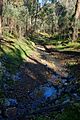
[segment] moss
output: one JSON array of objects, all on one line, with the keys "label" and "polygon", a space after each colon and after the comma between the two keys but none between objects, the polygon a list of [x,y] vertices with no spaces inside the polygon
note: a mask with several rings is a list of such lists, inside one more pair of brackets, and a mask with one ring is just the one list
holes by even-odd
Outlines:
[{"label": "moss", "polygon": [[19,68],[19,67],[23,61],[23,60],[27,58],[34,49],[35,51],[35,44],[34,43],[29,40],[31,39],[26,40],[28,39],[23,38],[19,39],[20,38],[16,38],[12,35],[8,33],[4,35],[4,44],[1,45],[0,57],[2,60],[4,65],[11,74],[15,74]]},{"label": "moss", "polygon": [[[76,42],[70,42],[64,45],[60,44],[55,47],[59,50],[75,50],[80,49],[80,43]],[[63,43],[65,43],[64,41]]]}]

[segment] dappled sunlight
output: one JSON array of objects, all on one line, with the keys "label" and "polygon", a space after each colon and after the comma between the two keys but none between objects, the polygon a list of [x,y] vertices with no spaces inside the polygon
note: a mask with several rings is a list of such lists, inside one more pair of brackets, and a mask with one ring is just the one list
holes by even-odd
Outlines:
[{"label": "dappled sunlight", "polygon": [[80,10],[79,8],[80,4],[79,0],[39,0],[21,0],[18,2],[20,0],[0,0],[0,120],[78,120],[80,117],[80,59],[80,23],[79,25],[80,19]]},{"label": "dappled sunlight", "polygon": [[[16,50],[20,51],[20,56],[21,54],[22,59],[26,59],[27,58],[27,54],[28,56],[31,52],[31,51],[35,49],[33,45],[32,46],[32,42],[28,43],[30,42],[27,42],[27,40],[23,38],[23,39],[20,40],[15,38],[16,39],[11,38],[11,40],[8,35],[3,41],[1,44],[1,47],[5,53],[6,54],[10,54],[11,55],[16,57],[14,58],[18,58],[19,56],[19,55],[16,51]],[[30,48],[30,46],[31,46],[31,47]],[[25,52],[24,53],[24,51],[25,51]]]},{"label": "dappled sunlight", "polygon": [[40,32],[36,33],[44,36],[45,37],[51,38],[49,37],[53,36],[45,32]]},{"label": "dappled sunlight", "polygon": [[[47,109],[47,111],[52,109],[58,109],[54,106],[56,106],[60,104],[60,108],[61,107],[70,102],[70,98],[71,94],[73,98],[77,96],[78,98],[76,99],[79,99],[79,96],[75,94],[77,83],[80,82],[79,77],[80,79],[79,63],[78,65],[79,59],[79,52],[73,51],[58,51],[54,50],[54,46],[44,46],[37,46],[36,44],[33,51],[32,47],[27,46],[27,42],[20,42],[16,40],[14,42],[8,42],[7,45],[5,40],[5,43],[1,45],[3,46],[5,46],[0,48],[2,52],[1,57],[1,62],[4,66],[5,67],[4,78],[6,78],[5,86],[9,85],[8,86],[8,87],[12,86],[12,88],[7,88],[10,90],[6,90],[6,96],[8,96],[10,98],[17,98],[15,99],[11,99],[13,102],[13,100],[17,100],[20,108],[17,109],[23,109],[21,108],[23,103],[23,108],[25,104],[26,108],[28,108],[28,112],[33,114],[35,110],[35,112],[39,112],[43,111]],[[74,73],[73,69],[76,70],[76,75],[75,77]],[[78,86],[77,88],[77,92],[80,92],[80,90]],[[69,70],[67,70],[67,66],[71,68]],[[76,77],[77,79],[77,80],[75,79]],[[74,83],[74,88],[73,86]],[[47,47],[47,51],[46,49]],[[70,93],[70,97],[69,95]]]}]

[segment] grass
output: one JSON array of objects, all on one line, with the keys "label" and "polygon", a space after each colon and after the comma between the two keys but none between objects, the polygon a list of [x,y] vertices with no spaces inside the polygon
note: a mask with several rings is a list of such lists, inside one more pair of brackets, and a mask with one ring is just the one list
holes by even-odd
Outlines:
[{"label": "grass", "polygon": [[80,43],[76,42],[69,42],[69,43],[65,45],[61,45],[61,44],[56,46],[57,49],[60,50],[76,50],[80,49]]},{"label": "grass", "polygon": [[61,39],[61,37],[59,40],[59,35],[50,35],[46,33],[43,33],[40,32],[36,33],[34,35],[30,36],[31,40],[36,44],[37,44],[41,45],[39,44],[44,45],[52,45],[58,50],[65,50],[63,51],[72,50],[70,51],[75,50],[79,50],[80,48],[80,40],[78,39],[79,40],[75,42],[71,42],[68,38],[63,39],[65,38]]},{"label": "grass", "polygon": [[74,105],[70,106],[67,107],[62,113],[58,114],[57,118],[55,119],[58,120],[79,120],[80,116],[80,103],[75,103]]},{"label": "grass", "polygon": [[4,65],[11,73],[15,73],[19,67],[22,62],[22,61],[27,59],[27,55],[28,57],[32,51],[35,50],[35,46],[33,42],[30,41],[30,39],[20,38],[15,38],[13,35],[9,34],[4,34],[4,40],[2,44],[1,45],[0,58],[1,58]]}]

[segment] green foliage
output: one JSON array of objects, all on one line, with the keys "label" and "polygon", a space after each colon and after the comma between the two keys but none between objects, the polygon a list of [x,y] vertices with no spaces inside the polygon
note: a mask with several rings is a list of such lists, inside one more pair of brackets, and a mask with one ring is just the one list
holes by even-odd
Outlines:
[{"label": "green foliage", "polygon": [[[25,31],[26,27],[25,25],[28,21],[29,13],[27,7],[26,7],[22,5],[18,5],[16,8],[16,5],[11,3],[9,3],[5,5],[3,11],[3,15],[5,19],[4,18],[4,22],[9,28],[8,29],[10,30],[12,26],[13,33],[17,35],[18,36],[23,36],[21,35],[20,35],[22,30]],[[21,29],[21,31],[19,30]],[[5,29],[4,30],[5,32]],[[20,31],[20,34],[19,32]]]},{"label": "green foliage", "polygon": [[76,103],[72,106],[70,106],[63,111],[62,114],[59,114],[56,120],[78,120],[79,117],[80,119],[80,103]]}]

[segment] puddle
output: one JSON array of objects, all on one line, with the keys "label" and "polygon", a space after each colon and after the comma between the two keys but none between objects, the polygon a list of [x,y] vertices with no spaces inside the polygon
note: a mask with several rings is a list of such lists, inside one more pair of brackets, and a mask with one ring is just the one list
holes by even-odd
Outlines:
[{"label": "puddle", "polygon": [[39,87],[39,88],[34,90],[30,95],[31,96],[33,100],[32,107],[34,110],[36,108],[43,103],[45,103],[48,98],[56,99],[54,98],[58,97],[56,96],[57,94],[57,90],[56,89],[53,85],[49,85],[47,82],[47,84],[43,84],[45,85]]},{"label": "puddle", "polygon": [[43,87],[43,95],[46,99],[50,97],[55,95],[57,92],[57,91],[53,86],[51,87]]}]

